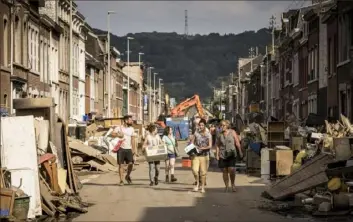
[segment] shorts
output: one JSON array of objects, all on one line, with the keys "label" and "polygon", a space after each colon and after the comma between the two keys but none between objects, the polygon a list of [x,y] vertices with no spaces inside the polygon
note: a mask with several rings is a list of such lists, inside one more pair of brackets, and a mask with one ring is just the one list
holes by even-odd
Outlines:
[{"label": "shorts", "polygon": [[175,158],[176,158],[176,155],[174,154],[168,154],[168,159]]},{"label": "shorts", "polygon": [[120,148],[117,153],[117,162],[119,165],[122,164],[129,164],[134,162],[133,154],[131,149],[126,149]]},{"label": "shorts", "polygon": [[236,165],[236,158],[231,158],[227,159],[219,159],[218,164],[219,168],[223,169],[224,168],[228,168],[235,167]]}]

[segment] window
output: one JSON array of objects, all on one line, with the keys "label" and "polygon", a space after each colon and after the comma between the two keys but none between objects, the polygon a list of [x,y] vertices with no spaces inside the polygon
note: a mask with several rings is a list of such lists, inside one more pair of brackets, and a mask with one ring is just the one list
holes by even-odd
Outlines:
[{"label": "window", "polygon": [[74,116],[77,116],[78,114],[78,110],[79,98],[78,91],[75,87],[73,90],[73,109],[72,111]]},{"label": "window", "polygon": [[40,46],[39,37],[38,33],[39,34],[38,30],[30,26],[29,27],[28,29],[30,33],[29,38],[30,47],[28,49],[29,53],[29,57],[31,66],[30,68],[35,71],[38,72],[40,72],[39,60],[40,55],[39,55],[40,53],[39,44]]},{"label": "window", "polygon": [[328,53],[328,57],[327,55],[328,63],[327,61],[328,65],[328,68],[329,76],[334,74],[335,72],[334,55],[334,45],[331,37],[330,39],[329,37],[328,42],[328,49],[327,47]]},{"label": "window", "polygon": [[16,63],[20,63],[21,55],[21,24],[18,16],[16,16],[15,19],[15,31],[14,42],[15,40],[14,49],[15,54],[14,56],[14,60]]},{"label": "window", "polygon": [[308,81],[316,80],[318,77],[318,48],[316,45],[315,48],[314,48],[310,51],[309,52],[308,63],[309,61],[308,68]]},{"label": "window", "polygon": [[349,57],[349,18],[348,14],[345,14],[339,17],[338,28],[339,43],[338,45],[339,49],[339,53],[338,58],[340,63],[343,62],[347,61]]},{"label": "window", "polygon": [[8,95],[6,94],[4,94],[3,98],[3,102],[4,108],[8,108]]},{"label": "window", "polygon": [[42,40],[40,42],[40,71],[39,69],[40,73],[40,81],[43,81],[44,65],[44,57],[43,44],[44,44]]},{"label": "window", "polygon": [[300,114],[299,107],[300,109],[299,103],[299,99],[297,99],[293,101],[292,107],[292,111],[296,118],[299,118],[299,112]]},{"label": "window", "polygon": [[308,97],[308,113],[312,113],[316,114],[317,112],[317,95],[312,95]]},{"label": "window", "polygon": [[351,99],[351,90],[350,85],[342,84],[340,84],[339,87],[339,112],[349,118],[351,117],[352,108]]},{"label": "window", "polygon": [[292,81],[294,85],[300,84],[299,83],[299,64],[298,53],[297,53],[293,56],[292,65]]},{"label": "window", "polygon": [[8,31],[9,33],[8,28],[8,21],[5,17],[3,20],[3,31],[4,29],[3,36],[3,44],[4,48],[3,51],[3,64],[4,66],[8,66],[8,58],[9,60],[8,56],[9,44],[8,37],[9,39]]},{"label": "window", "polygon": [[28,35],[27,28],[27,24],[26,21],[23,25],[23,38],[22,36],[23,40],[23,46],[22,53],[23,59],[22,64],[26,67],[28,67],[29,63],[28,65],[28,51],[26,50],[28,47],[28,42],[26,38]]}]

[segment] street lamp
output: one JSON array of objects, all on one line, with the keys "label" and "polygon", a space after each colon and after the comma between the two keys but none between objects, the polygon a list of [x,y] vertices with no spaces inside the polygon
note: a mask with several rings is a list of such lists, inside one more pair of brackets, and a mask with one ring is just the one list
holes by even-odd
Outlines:
[{"label": "street lamp", "polygon": [[145,54],[141,52],[138,53],[139,57],[139,67],[141,67],[141,56]]},{"label": "street lamp", "polygon": [[131,37],[127,37],[127,58],[128,66],[127,81],[128,79],[127,84],[128,84],[127,91],[127,113],[129,116],[130,112],[130,40],[132,40],[135,38]]},{"label": "street lamp", "polygon": [[152,118],[155,118],[156,114],[156,92],[155,94],[156,90],[156,75],[158,75],[158,73],[154,73],[154,78],[153,93],[153,101],[154,99],[153,111],[154,117]]},{"label": "street lamp", "polygon": [[149,116],[149,122],[153,121],[152,120],[152,117],[151,112],[152,114],[151,110],[152,112],[152,98],[151,100],[152,96],[152,83],[151,79],[152,69],[154,69],[154,67],[149,67],[148,70],[148,76],[149,88],[148,86],[149,92],[149,100],[148,98],[149,104],[148,112]]},{"label": "street lamp", "polygon": [[161,90],[161,85],[162,83],[160,82],[164,80],[161,78],[159,78],[159,89],[158,93],[159,97],[158,96],[159,100],[158,111],[157,111],[159,115],[161,112],[161,97],[162,99]]},{"label": "street lamp", "polygon": [[107,14],[107,37],[108,45],[107,49],[108,59],[108,73],[107,71],[108,84],[107,89],[108,87],[108,105],[107,110],[108,118],[112,117],[111,116],[111,67],[109,66],[111,66],[110,62],[111,64],[110,43],[110,15],[116,13],[113,11],[108,11]]},{"label": "street lamp", "polygon": [[[144,103],[143,102],[142,90],[143,84],[143,72],[141,76],[140,77],[140,79],[142,84],[140,86],[140,104],[141,104],[140,106],[140,110],[141,120],[145,119],[143,118],[144,116],[143,106]],[[141,52],[138,53],[139,57],[139,71],[143,70],[141,68],[141,56],[145,54]]]}]

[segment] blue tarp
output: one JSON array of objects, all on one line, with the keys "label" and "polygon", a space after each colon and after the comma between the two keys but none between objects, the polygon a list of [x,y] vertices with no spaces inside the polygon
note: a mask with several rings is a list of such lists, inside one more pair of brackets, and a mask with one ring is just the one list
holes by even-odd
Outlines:
[{"label": "blue tarp", "polygon": [[171,127],[173,130],[174,135],[177,140],[187,140],[189,137],[189,121],[186,117],[186,119],[179,119],[181,118],[175,119],[171,118],[167,118],[166,123],[166,125]]}]

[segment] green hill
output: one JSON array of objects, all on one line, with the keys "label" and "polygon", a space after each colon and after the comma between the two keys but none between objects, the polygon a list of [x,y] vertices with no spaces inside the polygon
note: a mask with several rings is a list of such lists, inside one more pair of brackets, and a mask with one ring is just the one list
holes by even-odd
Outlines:
[{"label": "green hill", "polygon": [[[171,96],[180,99],[191,96],[196,93],[200,95],[202,99],[212,96],[212,87],[219,86],[221,77],[228,76],[232,72],[236,72],[237,68],[237,61],[238,57],[248,57],[250,47],[258,47],[260,53],[264,53],[266,45],[271,41],[271,34],[268,29],[261,29],[257,31],[248,31],[238,34],[231,34],[221,35],[217,33],[212,33],[208,35],[197,35],[186,38],[182,35],[175,33],[163,33],[157,32],[128,34],[136,39],[130,41],[130,61],[138,61],[138,52],[142,52],[145,54],[142,58],[143,62],[156,68],[154,71],[159,73],[159,78],[163,78],[167,90]],[[124,54],[127,50],[127,41],[126,36],[120,37],[111,34],[111,44]],[[94,29],[95,33],[100,34],[106,33],[105,31]],[[122,58],[126,60],[126,55]]]}]

